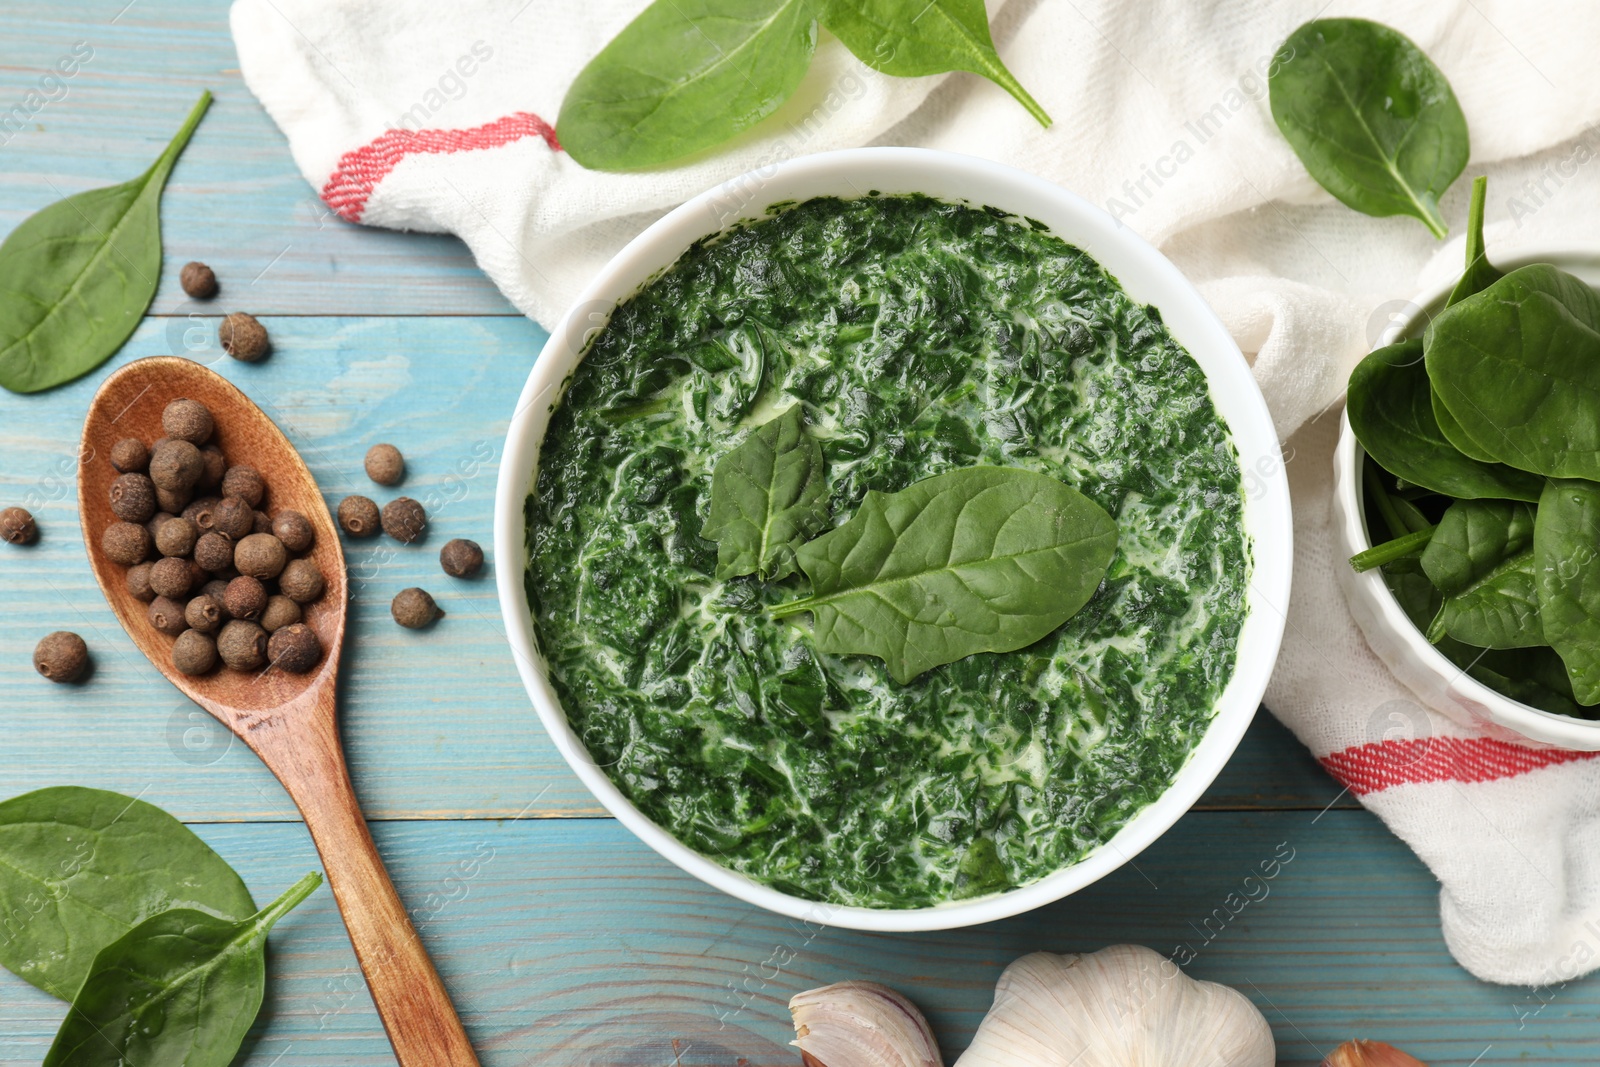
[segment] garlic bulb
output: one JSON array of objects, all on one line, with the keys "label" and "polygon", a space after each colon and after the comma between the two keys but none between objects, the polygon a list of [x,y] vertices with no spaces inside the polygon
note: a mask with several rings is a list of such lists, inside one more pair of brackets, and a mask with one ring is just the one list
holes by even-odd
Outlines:
[{"label": "garlic bulb", "polygon": [[1324,1060],[1323,1067],[1426,1067],[1413,1057],[1383,1042],[1360,1040],[1353,1040],[1342,1044]]},{"label": "garlic bulb", "polygon": [[1121,944],[1087,955],[1030,954],[1011,963],[997,983],[994,1003],[957,1067],[1274,1067],[1275,1045],[1267,1022],[1246,997],[1230,987],[1190,979],[1176,964],[1147,948]]},{"label": "garlic bulb", "polygon": [[941,1056],[928,1024],[916,1006],[890,988],[873,982],[847,981],[796,994],[789,1003],[797,1038],[792,1044],[800,1048],[809,1067],[942,1067]]}]

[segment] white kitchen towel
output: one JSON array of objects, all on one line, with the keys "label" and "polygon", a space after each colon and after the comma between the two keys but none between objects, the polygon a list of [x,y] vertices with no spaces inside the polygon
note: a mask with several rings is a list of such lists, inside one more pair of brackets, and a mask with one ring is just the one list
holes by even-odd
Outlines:
[{"label": "white kitchen towel", "polygon": [[1490,174],[1490,255],[1547,244],[1600,243],[1600,80],[1593,73],[1600,9],[1585,0],[1183,0],[1006,0],[989,4],[998,51],[1056,121],[1043,130],[1002,90],[973,75],[905,80],[872,73],[825,33],[805,83],[780,112],[733,144],[681,167],[625,176],[586,171],[561,152],[552,128],[565,89],[584,62],[643,8],[643,0],[456,0],[236,0],[230,14],[244,79],[285,133],[299,169],[341,217],[372,226],[457,233],[517,308],[550,326],[597,267],[656,216],[711,185],[786,157],[861,144],[923,145],[988,157],[1046,176],[1099,204],[1164,250],[1200,287],[1250,357],[1285,444],[1296,509],[1297,562],[1286,640],[1267,703],[1327,767],[1421,855],[1441,881],[1444,935],[1460,962],[1487,981],[1551,985],[1600,966],[1600,760],[1477,736],[1418,706],[1364,645],[1337,590],[1328,503],[1337,402],[1350,369],[1411,295],[1460,269],[1468,180],[1459,181],[1442,203],[1455,235],[1440,244],[1414,219],[1369,219],[1337,204],[1311,180],[1270,121],[1264,75],[1287,33],[1314,15],[1375,17],[1410,35],[1446,72],[1462,104],[1472,135],[1471,174]]}]

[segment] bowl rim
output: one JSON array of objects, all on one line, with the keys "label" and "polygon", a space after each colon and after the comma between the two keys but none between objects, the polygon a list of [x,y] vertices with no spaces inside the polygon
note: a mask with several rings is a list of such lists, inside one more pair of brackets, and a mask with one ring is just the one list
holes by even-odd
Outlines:
[{"label": "bowl rim", "polygon": [[[1483,708],[1493,722],[1535,742],[1591,751],[1600,745],[1600,720],[1583,720],[1525,705],[1487,686],[1447,659],[1406,616],[1377,569],[1343,576],[1349,588],[1359,589],[1377,609],[1389,635],[1397,638],[1414,661],[1425,668],[1450,691]],[[1365,493],[1359,471],[1366,454],[1355,435],[1345,408],[1340,415],[1340,432],[1333,456],[1337,475],[1334,488],[1342,506],[1337,509],[1343,545],[1364,549],[1372,545],[1365,518]],[[1412,335],[1421,320],[1423,327],[1442,306],[1459,278],[1453,277],[1415,295],[1393,318],[1373,346],[1373,351]],[[1592,270],[1600,266],[1600,249],[1564,243],[1526,247],[1493,259],[1495,266],[1505,272],[1536,263],[1549,263],[1562,268],[1584,264]],[[1345,560],[1336,560],[1335,566],[1345,566]]]},{"label": "bowl rim", "polygon": [[[1099,207],[1042,178],[990,160],[932,149],[872,147],[813,154],[762,167],[707,190],[671,211],[639,234],[592,279],[548,336],[517,402],[500,459],[494,526],[497,588],[509,643],[527,692],[559,753],[606,809],[653,850],[691,875],[748,903],[805,922],[867,931],[902,932],[946,929],[988,922],[1023,913],[1076,892],[1130,861],[1187,812],[1219,774],[1249,727],[1271,675],[1286,619],[1293,558],[1288,482],[1272,417],[1243,356],[1227,330],[1196,289],[1160,252]],[[1157,305],[1168,328],[1202,368],[1213,402],[1224,416],[1239,460],[1245,500],[1243,521],[1253,565],[1232,675],[1215,703],[1213,717],[1166,789],[1083,858],[1025,886],[989,896],[919,908],[879,909],[806,900],[758,883],[689,848],[638,811],[595,763],[573,732],[543,671],[525,593],[524,499],[532,487],[547,418],[588,341],[616,305],[677,260],[691,244],[741,221],[764,217],[769,207],[821,195],[860,196],[870,191],[921,192],[948,201],[965,201],[1048,221],[1050,231],[1094,257],[1133,299]],[[956,184],[970,190],[966,195],[927,193],[928,188]],[[819,185],[831,188],[785,196],[785,190]]]}]

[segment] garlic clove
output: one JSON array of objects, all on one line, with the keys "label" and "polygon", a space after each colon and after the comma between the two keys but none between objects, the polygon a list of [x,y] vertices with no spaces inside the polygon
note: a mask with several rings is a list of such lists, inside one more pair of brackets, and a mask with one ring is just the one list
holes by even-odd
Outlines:
[{"label": "garlic clove", "polygon": [[1269,1025],[1247,997],[1226,986],[1190,979],[1176,964],[1146,947],[1118,945],[1085,955],[1029,954],[1010,964],[997,983],[994,1003],[956,1067],[1265,1067],[1274,1067],[1277,1056]]},{"label": "garlic clove", "polygon": [[1341,1045],[1323,1061],[1323,1067],[1427,1067],[1421,1061],[1383,1042],[1360,1040],[1351,1040]]},{"label": "garlic clove", "polygon": [[797,1038],[792,1044],[801,1049],[806,1067],[943,1067],[940,1052],[926,1020],[914,1004],[889,987],[870,982],[846,981],[799,993],[789,1003]]}]

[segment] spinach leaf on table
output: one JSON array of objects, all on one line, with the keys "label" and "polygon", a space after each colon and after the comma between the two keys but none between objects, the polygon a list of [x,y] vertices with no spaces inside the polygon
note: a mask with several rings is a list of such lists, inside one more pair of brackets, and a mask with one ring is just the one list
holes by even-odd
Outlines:
[{"label": "spinach leaf on table", "polygon": [[1533,548],[1529,548],[1503,560],[1453,593],[1443,597],[1439,612],[1427,631],[1428,639],[1435,641],[1447,634],[1458,641],[1482,648],[1503,649],[1534,647],[1548,644],[1541,620],[1541,602],[1536,586]]},{"label": "spinach leaf on table", "polygon": [[813,613],[815,646],[823,652],[872,655],[885,660],[892,678],[904,685],[926,670],[981,652],[1005,652],[1024,647],[1054,631],[1088,602],[1106,573],[1117,547],[1117,526],[1109,514],[1081,493],[1046,475],[1019,469],[977,466],[928,477],[892,494],[870,491],[849,521],[800,547],[797,560],[814,585],[811,597],[771,608],[777,618],[805,611]]},{"label": "spinach leaf on table", "polygon": [[1551,480],[1540,502],[1534,528],[1535,573],[1544,632],[1549,642],[1564,662],[1576,700],[1583,705],[1600,704],[1600,564],[1600,485],[1580,480]]},{"label": "spinach leaf on table", "polygon": [[1550,477],[1600,479],[1600,295],[1579,279],[1549,264],[1534,264],[1512,271],[1482,291],[1442,311],[1428,327],[1425,342],[1427,374],[1438,397],[1468,435],[1503,464]]},{"label": "spinach leaf on table", "polygon": [[817,532],[825,522],[824,458],[820,444],[806,429],[801,406],[797,404],[755,430],[745,441],[722,457],[713,470],[709,515],[700,536],[718,543],[717,579],[722,579],[754,573],[770,582],[794,573],[796,545]]},{"label": "spinach leaf on table", "polygon": [[220,857],[178,820],[148,803],[113,792],[76,787],[55,787],[33,791],[0,804],[0,964],[44,991],[69,1001],[82,983],[98,951],[159,911],[174,907],[206,910],[231,919],[251,915],[256,908],[242,880]]},{"label": "spinach leaf on table", "polygon": [[147,172],[128,182],[72,195],[26,218],[0,245],[0,385],[17,393],[34,393],[70,381],[94,369],[115,353],[135,329],[156,292],[162,257],[159,204],[169,173],[212,100],[204,91],[177,134]]},{"label": "spinach leaf on table", "polygon": [[260,1009],[265,987],[264,946],[271,927],[321,885],[321,874],[309,873],[266,908],[243,920],[229,920],[191,909],[171,909],[146,920],[99,952],[44,1060],[43,1067],[228,1067]]},{"label": "spinach leaf on table", "polygon": [[1437,202],[1465,166],[1470,152],[1466,120],[1447,80],[1430,59],[1405,36],[1378,23],[1360,19],[1339,18],[1308,21],[1290,34],[1278,51],[1288,55],[1269,71],[1269,97],[1273,119],[1311,175],[1324,189],[1353,209],[1374,216],[1410,215],[1422,221],[1439,238],[1447,233]]},{"label": "spinach leaf on table", "polygon": [[983,0],[823,0],[821,19],[823,26],[837,37],[866,65],[885,74],[911,77],[961,71],[979,74],[1006,90],[1042,125],[1048,127],[1052,120],[1005,66],[995,49]]},{"label": "spinach leaf on table", "polygon": [[1537,501],[1543,481],[1532,474],[1497,463],[1488,465],[1465,455],[1445,438],[1433,413],[1433,392],[1422,339],[1408,339],[1372,352],[1350,374],[1346,408],[1353,432],[1374,461],[1393,475],[1432,491],[1460,499],[1486,498]]},{"label": "spinach leaf on table", "polygon": [[1462,500],[1453,504],[1446,510],[1421,558],[1422,568],[1434,585],[1445,595],[1454,594],[1482,577],[1503,561],[1528,549],[1533,540],[1535,510],[1526,503],[1490,500]]},{"label": "spinach leaf on table", "polygon": [[568,90],[557,118],[557,135],[564,150],[582,166],[603,170],[633,170],[665,164],[722,143],[775,111],[796,90],[813,56],[817,35],[814,0],[655,0],[584,67]]}]

